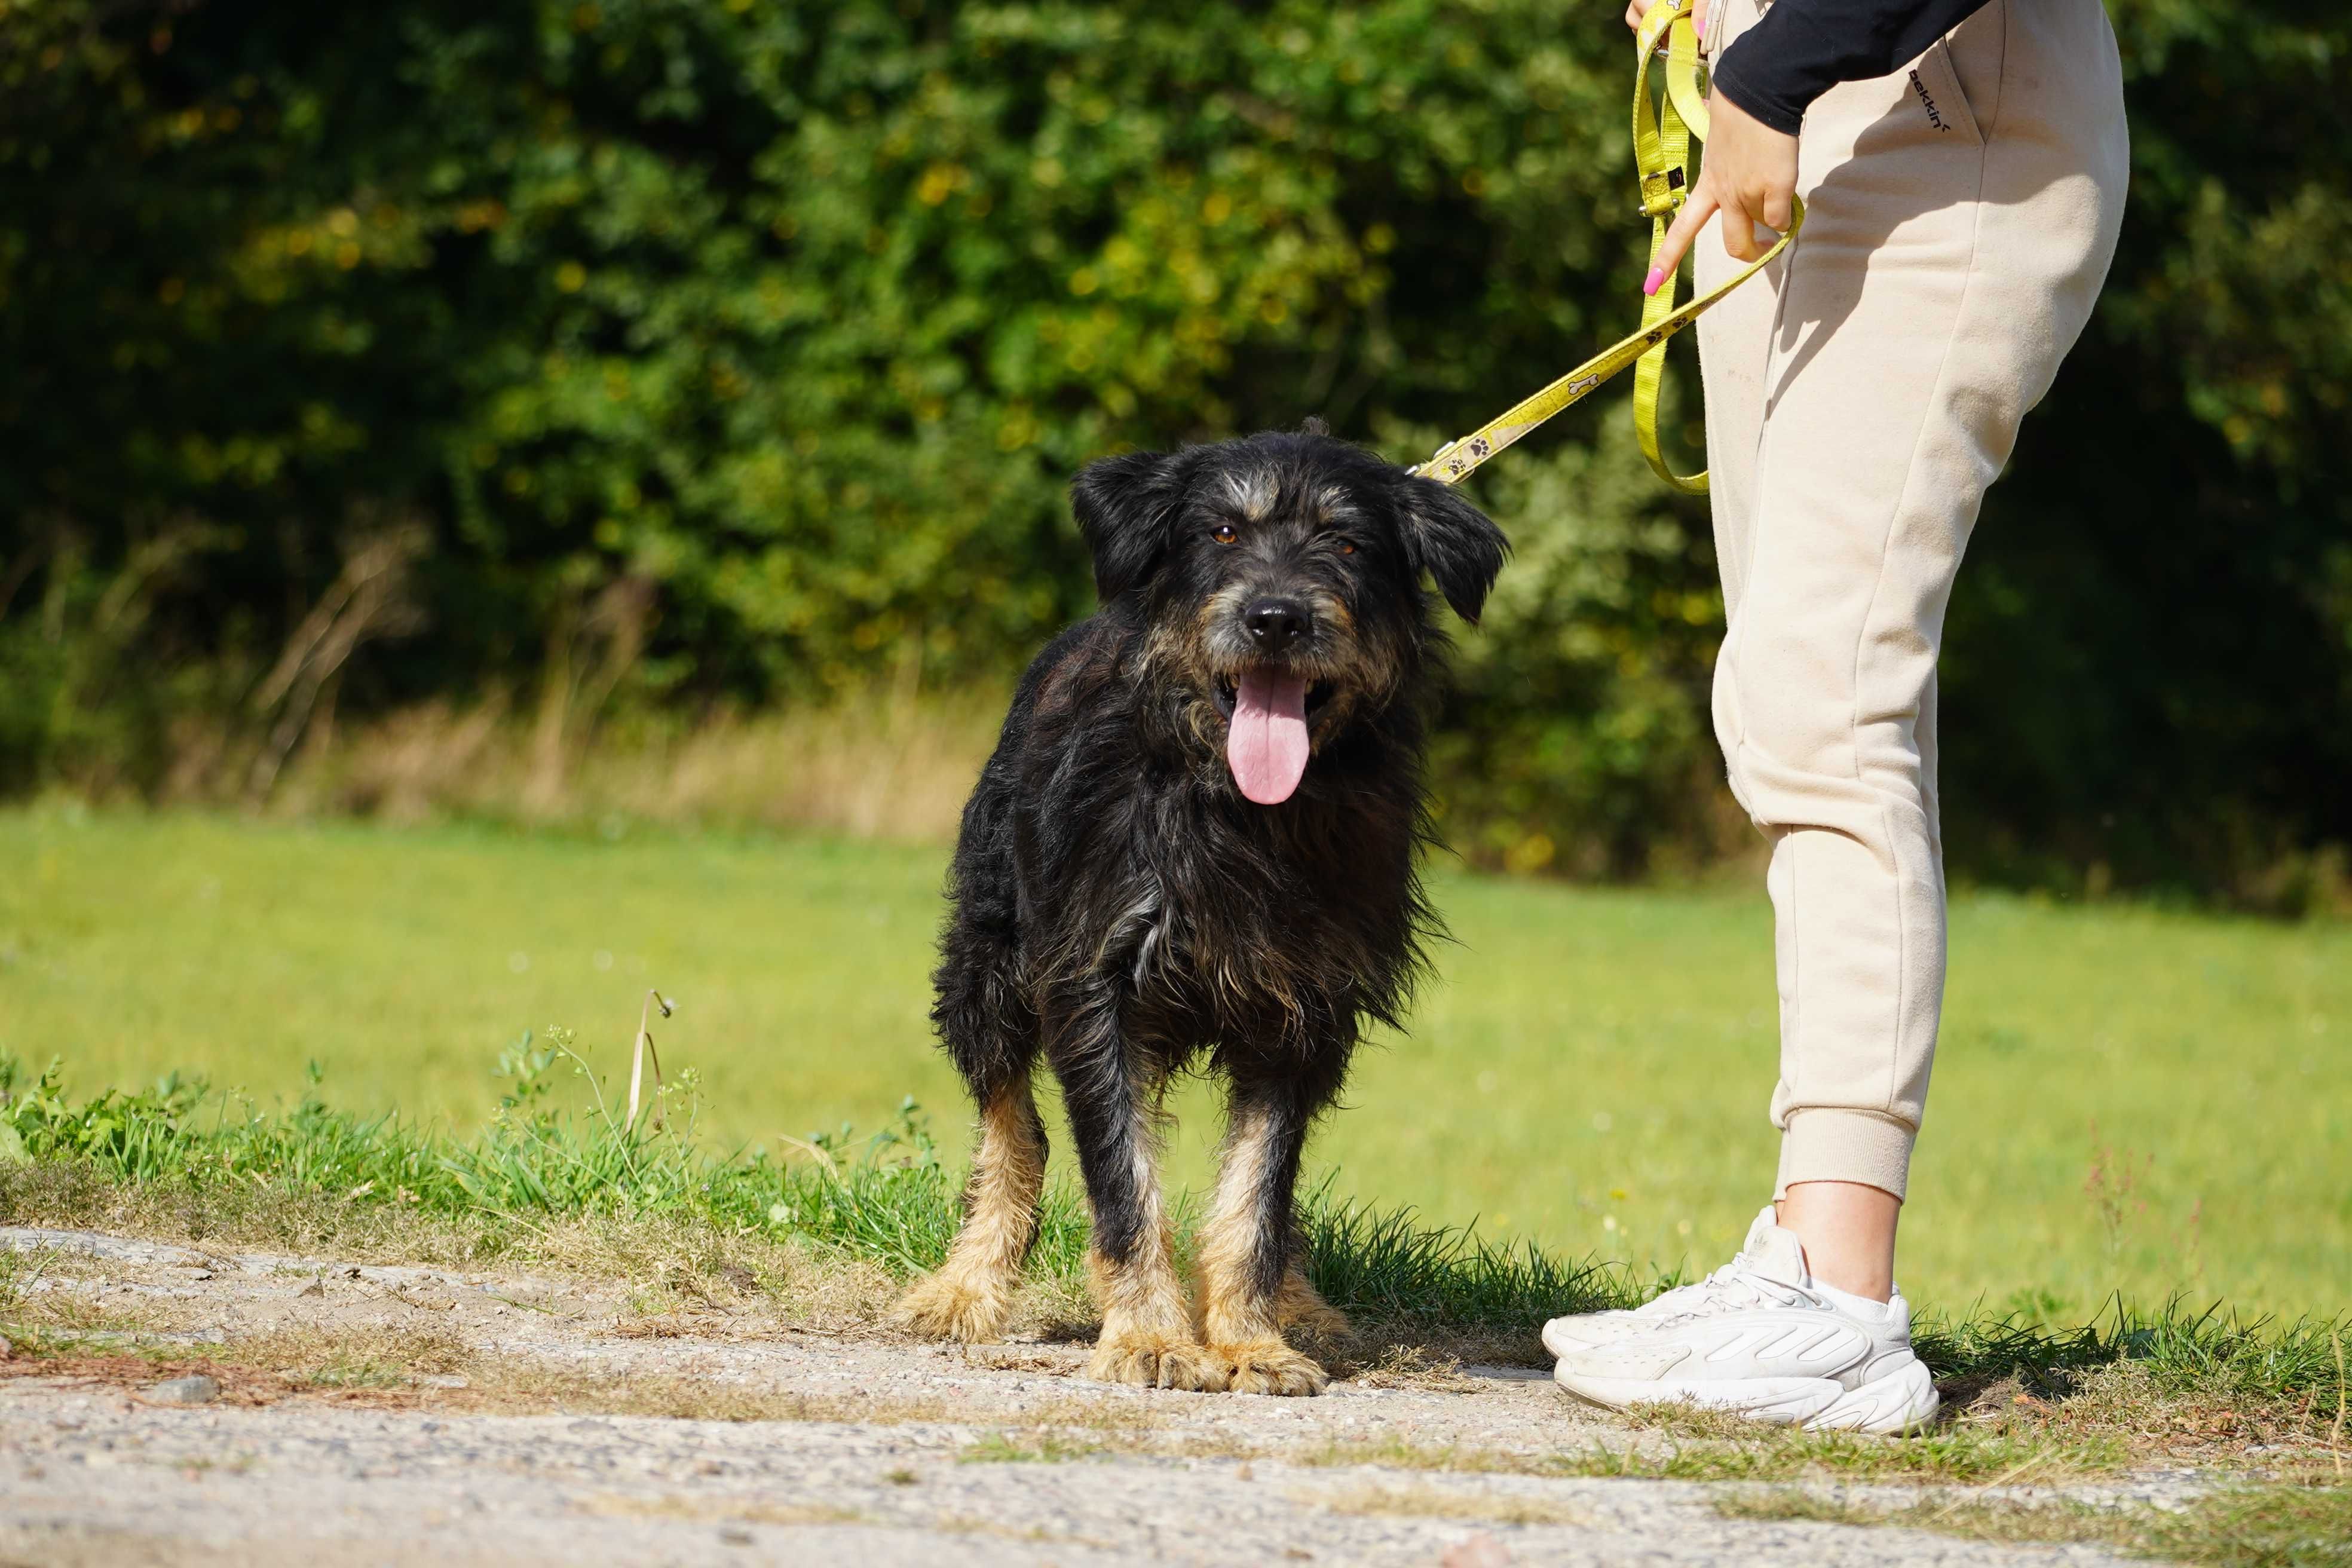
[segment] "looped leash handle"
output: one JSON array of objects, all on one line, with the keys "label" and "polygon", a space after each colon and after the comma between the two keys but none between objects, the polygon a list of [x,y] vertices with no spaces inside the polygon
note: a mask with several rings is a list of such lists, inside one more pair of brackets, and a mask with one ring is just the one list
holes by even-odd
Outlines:
[{"label": "looped leash handle", "polygon": [[[1697,142],[1705,138],[1709,121],[1696,85],[1697,43],[1692,0],[1659,0],[1646,13],[1637,37],[1637,64],[1633,102],[1633,141],[1643,197],[1641,214],[1652,221],[1649,268],[1656,269],[1669,229],[1696,182]],[[1704,469],[1687,476],[1676,474],[1663,458],[1657,429],[1658,405],[1667,350],[1662,338],[1636,360],[1633,404],[1637,441],[1646,463],[1667,486],[1685,494],[1706,494],[1709,485]],[[1681,269],[1643,300],[1641,325],[1647,332],[1673,312]],[[1663,41],[1667,62],[1663,103],[1654,103],[1649,77]]]},{"label": "looped leash handle", "polygon": [[[1706,474],[1676,475],[1663,458],[1656,432],[1657,406],[1667,342],[1700,315],[1776,259],[1795,239],[1803,221],[1803,203],[1793,199],[1790,226],[1761,257],[1719,284],[1678,308],[1673,304],[1678,279],[1670,279],[1643,304],[1640,328],[1469,435],[1449,443],[1412,472],[1451,484],[1459,482],[1490,458],[1630,366],[1636,370],[1633,402],[1637,439],[1646,461],[1664,481],[1683,493],[1706,494]],[[1639,28],[1632,131],[1642,198],[1639,212],[1652,220],[1651,265],[1655,267],[1664,238],[1696,177],[1695,142],[1705,139],[1709,121],[1699,79],[1698,37],[1691,17],[1692,0],[1655,0]],[[1663,104],[1653,102],[1648,71],[1663,39],[1666,62]]]}]

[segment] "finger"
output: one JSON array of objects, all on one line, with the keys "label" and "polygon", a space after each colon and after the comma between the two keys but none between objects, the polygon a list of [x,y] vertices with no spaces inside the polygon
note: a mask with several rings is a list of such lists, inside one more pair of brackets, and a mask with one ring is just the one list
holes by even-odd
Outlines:
[{"label": "finger", "polygon": [[1755,221],[1750,213],[1736,202],[1723,207],[1722,238],[1726,250],[1733,258],[1744,262],[1756,260],[1763,252],[1756,238]]},{"label": "finger", "polygon": [[1643,288],[1645,294],[1654,296],[1675,272],[1700,229],[1718,207],[1711,190],[1703,183],[1693,193],[1669,227]]},{"label": "finger", "polygon": [[1759,207],[1763,224],[1776,233],[1785,233],[1792,217],[1792,191],[1777,185],[1763,193]]},{"label": "finger", "polygon": [[1630,29],[1638,34],[1643,20],[1647,8],[1646,0],[1631,0],[1625,13],[1625,21]]},{"label": "finger", "polygon": [[1721,239],[1727,255],[1739,261],[1752,261],[1761,255],[1763,247],[1757,242],[1754,212],[1760,199],[1755,192],[1734,188],[1721,203]]}]

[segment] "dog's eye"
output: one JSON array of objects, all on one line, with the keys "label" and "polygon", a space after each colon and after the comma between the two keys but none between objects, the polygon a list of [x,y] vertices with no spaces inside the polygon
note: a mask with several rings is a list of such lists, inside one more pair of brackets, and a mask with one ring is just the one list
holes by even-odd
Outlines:
[{"label": "dog's eye", "polygon": [[1220,522],[1211,530],[1212,538],[1220,545],[1231,545],[1238,541],[1238,531],[1231,523]]},{"label": "dog's eye", "polygon": [[1341,535],[1337,541],[1339,551],[1344,555],[1351,555],[1357,552],[1356,541]]}]

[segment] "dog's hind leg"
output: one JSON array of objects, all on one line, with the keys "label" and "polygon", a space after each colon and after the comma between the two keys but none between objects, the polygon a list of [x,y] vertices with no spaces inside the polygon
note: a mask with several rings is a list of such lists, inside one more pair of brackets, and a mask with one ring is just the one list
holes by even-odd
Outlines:
[{"label": "dog's hind leg", "polygon": [[1100,1380],[1197,1391],[1223,1388],[1223,1378],[1195,1336],[1191,1307],[1173,1265],[1171,1239],[1158,1178],[1159,1131],[1153,1084],[1121,1037],[1112,1001],[1103,994],[1070,1014],[1050,1049],[1061,1080],[1094,1222],[1087,1276],[1104,1320],[1087,1374]]},{"label": "dog's hind leg", "polygon": [[1304,1277],[1295,1209],[1295,1184],[1311,1112],[1294,1082],[1236,1082],[1213,1211],[1201,1234],[1199,1258],[1202,1337],[1234,1392],[1295,1395],[1319,1394],[1327,1380],[1323,1367],[1286,1342],[1281,1331],[1287,1321],[1321,1332],[1345,1331],[1346,1319],[1322,1300]]},{"label": "dog's hind leg", "polygon": [[1352,1334],[1352,1325],[1345,1313],[1324,1299],[1307,1278],[1305,1268],[1306,1241],[1303,1232],[1294,1230],[1289,1260],[1276,1302],[1276,1321],[1284,1331],[1297,1330],[1324,1340],[1345,1340]]}]

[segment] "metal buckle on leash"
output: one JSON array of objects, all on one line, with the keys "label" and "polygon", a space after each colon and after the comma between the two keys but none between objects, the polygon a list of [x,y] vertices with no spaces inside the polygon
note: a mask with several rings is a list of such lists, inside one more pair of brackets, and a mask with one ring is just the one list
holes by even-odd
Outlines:
[{"label": "metal buckle on leash", "polygon": [[1639,177],[1643,200],[1637,210],[1637,216],[1644,219],[1659,217],[1677,211],[1687,198],[1685,170],[1678,164],[1657,173],[1645,173]]}]

